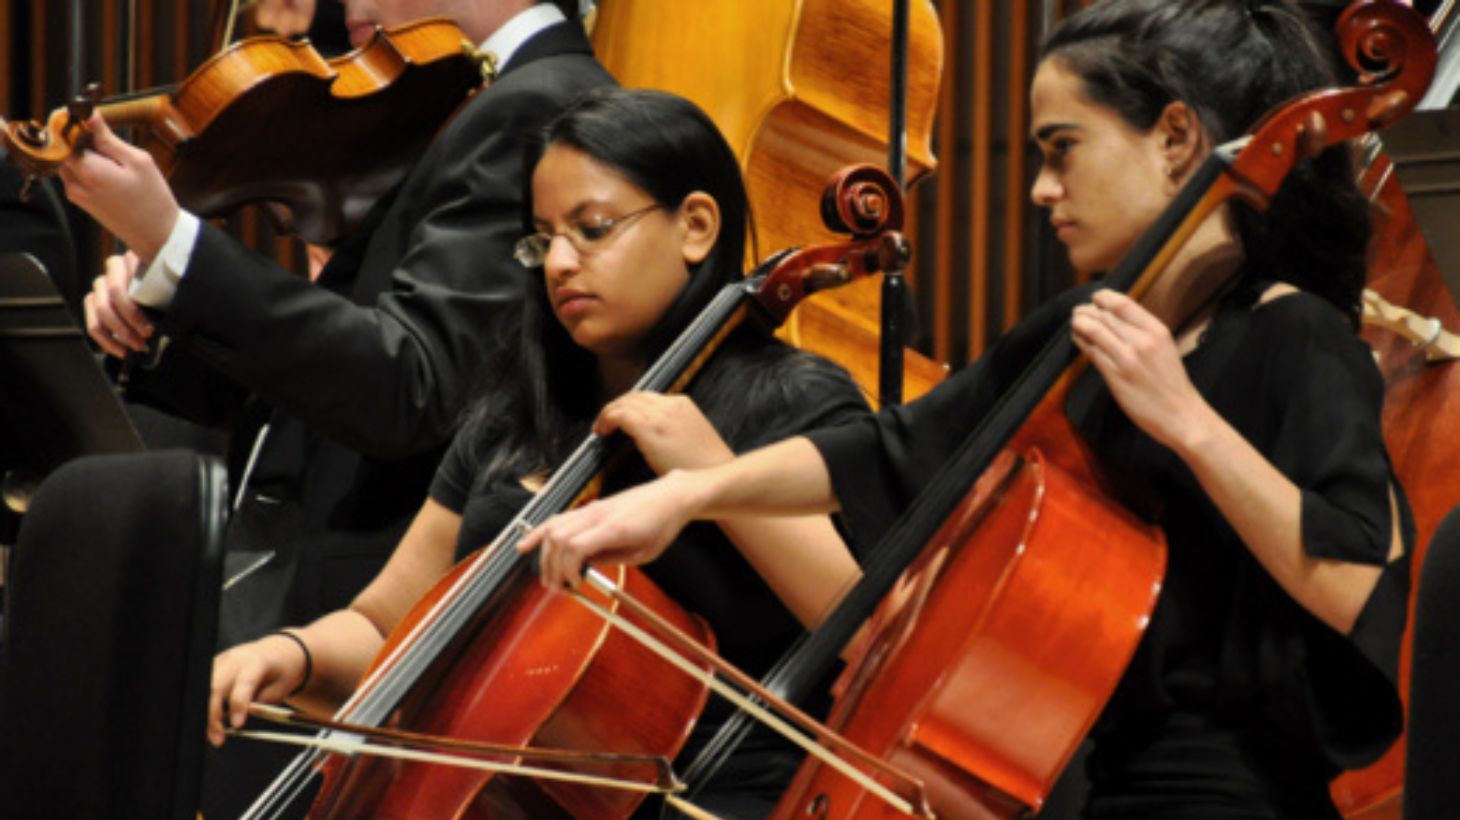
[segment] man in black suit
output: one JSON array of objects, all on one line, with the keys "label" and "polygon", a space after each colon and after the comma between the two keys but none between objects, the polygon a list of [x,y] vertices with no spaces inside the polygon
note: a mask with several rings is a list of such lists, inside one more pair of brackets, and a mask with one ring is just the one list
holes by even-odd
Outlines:
[{"label": "man in black suit", "polygon": [[69,197],[119,237],[135,253],[111,258],[86,299],[87,332],[110,356],[132,358],[126,394],[195,420],[227,423],[246,395],[261,398],[273,409],[263,436],[239,442],[242,491],[228,534],[231,572],[261,565],[224,592],[220,645],[230,645],[344,606],[379,569],[419,507],[492,335],[513,320],[531,276],[512,257],[512,245],[524,233],[522,136],[541,127],[582,91],[614,82],[596,61],[581,26],[551,4],[523,0],[346,0],[346,22],[356,47],[368,39],[375,25],[390,27],[430,13],[451,17],[496,60],[497,78],[454,116],[401,184],[334,253],[314,284],[294,275],[180,209],[148,155],[122,142],[95,118],[95,148],[69,160],[60,172]]},{"label": "man in black suit", "polygon": [[258,603],[266,598],[242,594],[251,586],[279,587],[272,575],[294,576],[285,600],[242,617],[225,606],[224,642],[238,640],[342,606],[372,577],[421,502],[491,334],[512,317],[529,278],[510,250],[523,231],[521,138],[547,121],[582,90],[613,82],[593,57],[584,32],[551,4],[516,0],[348,0],[346,21],[356,46],[368,39],[375,25],[399,25],[403,14],[446,13],[497,59],[500,75],[451,120],[398,189],[340,246],[313,285],[242,247],[226,233],[181,213],[149,158],[98,126],[96,146],[62,168],[69,196],[120,237],[136,254],[110,259],[86,301],[88,332],[107,353],[152,359],[159,337],[168,339],[155,367],[131,366],[127,393],[198,420],[224,421],[245,392],[263,397],[276,409],[249,472],[231,546],[276,557],[224,596]]}]

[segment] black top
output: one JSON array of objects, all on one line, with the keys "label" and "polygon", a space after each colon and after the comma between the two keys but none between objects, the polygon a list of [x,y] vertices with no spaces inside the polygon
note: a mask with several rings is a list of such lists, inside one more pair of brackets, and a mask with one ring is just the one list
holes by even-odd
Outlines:
[{"label": "black top", "polygon": [[[1192,729],[1217,746],[1261,736],[1264,750],[1210,765],[1263,768],[1270,763],[1322,783],[1339,767],[1360,766],[1380,755],[1400,732],[1400,710],[1394,681],[1408,573],[1402,562],[1389,566],[1350,636],[1336,634],[1293,601],[1255,560],[1177,456],[1139,430],[1116,404],[1097,371],[1091,367],[1072,390],[1065,410],[1096,454],[1120,501],[1160,524],[1168,540],[1169,562],[1162,595],[1137,653],[1096,728],[1095,783],[1141,771],[1181,769],[1180,754],[1164,747],[1157,766],[1142,757],[1161,747],[1157,738]],[[1196,349],[1183,359],[1191,380],[1208,402],[1302,491],[1302,541],[1308,555],[1374,565],[1385,564],[1390,534],[1389,488],[1393,482],[1379,427],[1383,383],[1368,350],[1332,306],[1302,292],[1257,305],[1255,285],[1228,295]],[[1054,332],[1065,332],[1070,310],[1093,290],[1086,286],[1066,293],[1036,311],[978,362],[918,401],[846,427],[811,435],[829,465],[838,498],[854,526],[876,528],[902,509]],[[1212,759],[1204,751],[1185,760]]]},{"label": "black top", "polygon": [[[814,428],[842,423],[869,413],[864,399],[845,371],[826,360],[770,340],[761,342],[745,331],[721,350],[688,390],[733,451],[743,452]],[[643,567],[644,573],[680,605],[704,618],[713,630],[721,656],[753,676],[762,676],[803,630],[800,625],[716,524],[705,522],[691,523],[659,558]],[[492,541],[531,496],[514,479],[488,480],[478,475],[470,443],[459,436],[448,452],[429,491],[434,500],[464,517],[457,548],[459,558]],[[654,474],[636,452],[605,481],[605,494],[648,480]],[[728,703],[712,695],[697,735],[729,713]],[[714,393],[730,389],[745,395],[735,402],[716,401]],[[725,418],[725,404],[746,406],[751,412],[735,418]]]}]

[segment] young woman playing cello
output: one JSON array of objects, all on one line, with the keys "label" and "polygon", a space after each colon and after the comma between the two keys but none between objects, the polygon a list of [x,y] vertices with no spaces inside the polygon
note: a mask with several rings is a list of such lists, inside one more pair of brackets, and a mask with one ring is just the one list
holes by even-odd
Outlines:
[{"label": "young woman playing cello", "polygon": [[[221,744],[225,725],[240,726],[249,703],[285,700],[326,713],[350,694],[392,628],[454,563],[501,532],[544,477],[596,424],[600,432],[617,428],[633,439],[642,456],[607,476],[608,485],[627,486],[669,469],[706,466],[731,459],[733,453],[809,429],[866,415],[866,404],[845,372],[823,359],[789,348],[750,324],[737,328],[692,384],[687,397],[624,392],[720,287],[741,277],[749,208],[735,157],[708,117],[685,100],[658,92],[614,90],[591,94],[551,123],[530,160],[528,235],[516,247],[519,261],[542,270],[543,282],[526,304],[519,329],[496,353],[478,398],[435,478],[429,498],[384,569],[350,606],[310,624],[230,649],[215,660],[210,709],[210,739]],[[808,623],[813,625],[859,571],[852,554],[826,515],[689,528],[646,572],[671,598],[709,622],[723,656],[752,674],[764,673]],[[725,816],[754,816],[768,812],[800,760],[787,745],[768,739],[744,752],[719,794],[702,794],[696,801]],[[713,697],[695,732],[707,738],[728,710]]]},{"label": "young woman playing cello", "polygon": [[[1391,679],[1403,617],[1404,502],[1393,480],[1379,429],[1383,384],[1367,349],[1355,336],[1368,221],[1343,149],[1301,164],[1263,215],[1228,205],[1203,223],[1140,303],[1113,291],[1079,287],[1035,311],[981,360],[915,403],[831,430],[817,431],[708,469],[671,472],[654,482],[547,521],[520,545],[543,550],[548,583],[572,583],[581,563],[609,553],[622,560],[648,560],[689,519],[843,510],[854,533],[902,509],[1051,336],[1070,321],[1077,346],[1095,366],[1076,384],[1064,408],[1121,500],[1160,524],[1169,544],[1169,566],[1159,603],[1135,657],[1095,729],[1086,816],[1094,818],[1337,817],[1326,786],[1338,769],[1370,761],[1390,744],[1399,731],[1399,705]],[[1333,84],[1325,49],[1295,4],[1238,0],[1106,0],[1068,18],[1050,34],[1031,90],[1032,133],[1044,156],[1032,190],[1081,274],[1108,271],[1146,231],[1216,144],[1237,137],[1265,112],[1302,91]]]}]

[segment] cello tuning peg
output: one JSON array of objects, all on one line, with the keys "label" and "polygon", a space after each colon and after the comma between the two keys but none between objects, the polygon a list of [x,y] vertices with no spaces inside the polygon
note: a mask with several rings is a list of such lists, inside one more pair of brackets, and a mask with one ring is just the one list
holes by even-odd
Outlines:
[{"label": "cello tuning peg", "polygon": [[1301,126],[1297,138],[1297,148],[1301,156],[1310,157],[1315,157],[1327,147],[1327,123],[1322,114],[1316,111],[1311,111]]},{"label": "cello tuning peg", "polygon": [[1411,106],[1410,96],[1405,90],[1398,89],[1373,99],[1365,113],[1368,120],[1376,128],[1382,128],[1405,114]]},{"label": "cello tuning peg", "polygon": [[813,265],[803,281],[803,286],[806,293],[812,293],[846,284],[851,278],[850,272],[844,264],[828,263],[820,263]]}]

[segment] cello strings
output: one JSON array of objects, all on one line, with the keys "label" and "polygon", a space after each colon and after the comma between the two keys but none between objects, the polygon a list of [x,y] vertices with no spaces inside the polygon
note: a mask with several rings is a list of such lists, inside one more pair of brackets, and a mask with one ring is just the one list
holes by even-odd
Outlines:
[{"label": "cello strings", "polygon": [[[526,561],[513,549],[525,531],[545,521],[552,514],[567,508],[601,470],[607,458],[608,440],[591,433],[482,555],[422,621],[415,630],[381,666],[382,671],[397,668],[401,671],[373,688],[371,684],[385,675],[373,675],[344,708],[355,722],[377,723],[387,714],[446,647],[477,614],[513,571],[519,571]],[[662,392],[684,373],[705,348],[706,342],[727,325],[727,320],[738,310],[747,290],[747,283],[736,283],[722,288],[706,307],[635,385],[635,389]],[[366,690],[379,692],[379,697],[354,703]]]}]

